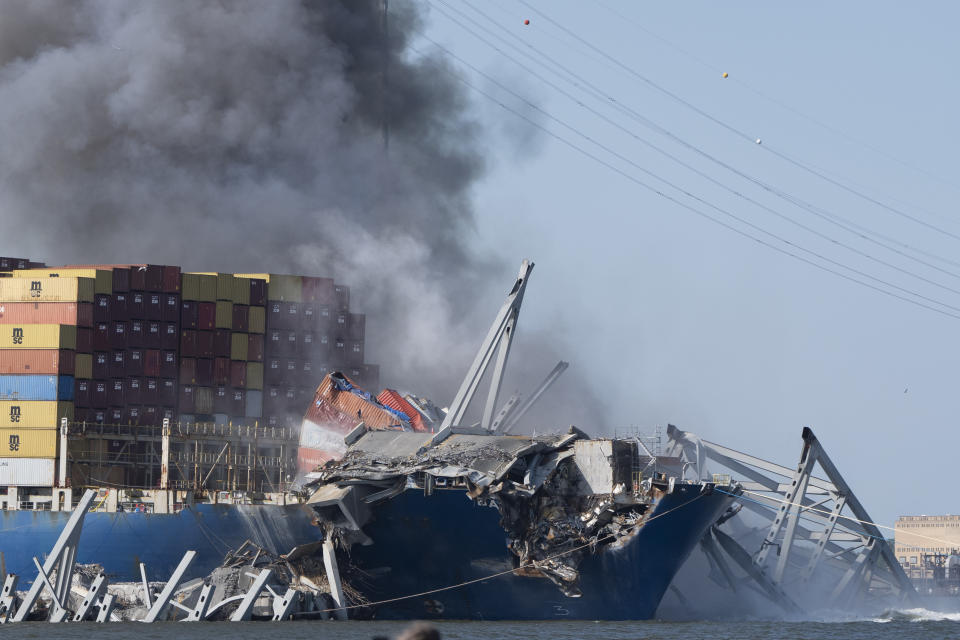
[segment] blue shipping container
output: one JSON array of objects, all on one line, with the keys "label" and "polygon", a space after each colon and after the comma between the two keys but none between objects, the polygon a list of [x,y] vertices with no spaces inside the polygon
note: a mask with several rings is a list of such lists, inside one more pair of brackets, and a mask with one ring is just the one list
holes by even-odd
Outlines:
[{"label": "blue shipping container", "polygon": [[246,394],[245,405],[245,417],[258,418],[262,416],[262,404],[263,392],[258,390],[248,390]]},{"label": "blue shipping container", "polygon": [[74,397],[74,376],[34,375],[0,375],[0,400],[51,401],[72,401]]}]

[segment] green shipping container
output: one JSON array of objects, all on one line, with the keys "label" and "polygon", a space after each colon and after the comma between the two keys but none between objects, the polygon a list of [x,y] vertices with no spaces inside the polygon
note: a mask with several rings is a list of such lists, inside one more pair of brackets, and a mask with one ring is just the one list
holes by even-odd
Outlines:
[{"label": "green shipping container", "polygon": [[249,333],[265,334],[265,307],[250,306],[249,310],[248,323],[248,329]]},{"label": "green shipping container", "polygon": [[92,354],[81,354],[79,353],[75,355],[75,378],[80,379],[92,379]]},{"label": "green shipping container", "polygon": [[217,298],[217,277],[200,273],[184,273],[182,276],[182,288],[181,295],[183,300],[214,302]]},{"label": "green shipping container", "polygon": [[236,304],[249,305],[250,303],[250,279],[243,277],[233,277],[233,293],[230,299]]},{"label": "green shipping container", "polygon": [[245,361],[248,360],[248,334],[235,332],[231,336],[231,360]]},{"label": "green shipping container", "polygon": [[233,304],[228,301],[216,301],[215,327],[221,329],[232,329],[233,315]]},{"label": "green shipping container", "polygon": [[263,364],[258,362],[248,362],[246,366],[246,377],[247,389],[259,390],[263,390]]},{"label": "green shipping container", "polygon": [[268,299],[277,301],[298,302],[302,301],[302,276],[279,275],[271,274],[268,285]]}]

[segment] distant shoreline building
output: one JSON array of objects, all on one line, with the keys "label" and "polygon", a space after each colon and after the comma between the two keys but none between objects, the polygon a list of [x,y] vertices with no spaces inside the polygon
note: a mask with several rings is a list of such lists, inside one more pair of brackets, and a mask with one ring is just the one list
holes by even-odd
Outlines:
[{"label": "distant shoreline building", "polygon": [[915,516],[900,516],[895,523],[895,554],[908,576],[914,579],[933,579],[939,566],[945,566],[950,555],[957,555],[960,548],[960,515],[917,515]]}]

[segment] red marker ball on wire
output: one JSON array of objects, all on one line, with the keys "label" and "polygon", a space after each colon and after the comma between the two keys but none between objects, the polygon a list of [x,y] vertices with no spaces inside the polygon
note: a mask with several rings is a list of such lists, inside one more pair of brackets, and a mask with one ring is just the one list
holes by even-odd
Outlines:
[{"label": "red marker ball on wire", "polygon": [[528,25],[530,24],[530,20],[529,19],[525,19],[524,21],[524,25]]}]

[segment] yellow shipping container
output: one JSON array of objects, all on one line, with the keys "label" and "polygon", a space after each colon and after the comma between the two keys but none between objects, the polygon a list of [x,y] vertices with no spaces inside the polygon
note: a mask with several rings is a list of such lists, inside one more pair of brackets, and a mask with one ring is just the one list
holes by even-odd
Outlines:
[{"label": "yellow shipping container", "polygon": [[0,401],[0,428],[42,429],[58,427],[60,419],[65,417],[72,421],[74,417],[74,404],[69,402],[39,401],[17,401]]},{"label": "yellow shipping container", "polygon": [[75,355],[75,371],[74,375],[76,379],[92,379],[92,354],[85,354],[79,353]]},{"label": "yellow shipping container", "polygon": [[59,429],[28,429],[16,428],[12,429],[2,428],[0,432],[0,458],[53,458],[57,457],[59,434]]},{"label": "yellow shipping container", "polygon": [[13,278],[35,279],[42,276],[47,277],[89,278],[94,280],[94,292],[98,294],[111,294],[113,278],[111,270],[104,270],[80,268],[45,268],[41,269],[17,270],[13,271]]},{"label": "yellow shipping container", "polygon": [[215,322],[215,327],[219,329],[232,329],[233,317],[233,304],[228,301],[216,301]]},{"label": "yellow shipping container", "polygon": [[0,302],[93,302],[95,290],[95,281],[91,278],[58,277],[53,278],[42,276],[37,278],[13,277],[0,279]]},{"label": "yellow shipping container", "polygon": [[234,332],[231,336],[231,360],[246,361],[248,358],[248,344],[249,346],[248,334],[244,333],[238,333]]},{"label": "yellow shipping container", "polygon": [[233,291],[232,300],[235,304],[250,305],[250,279],[243,277],[235,277],[233,281]]},{"label": "yellow shipping container", "polygon": [[265,333],[265,307],[250,306],[249,310],[248,323],[248,329],[249,333],[254,333],[261,334]]},{"label": "yellow shipping container", "polygon": [[71,325],[43,324],[7,324],[0,327],[0,349],[76,349],[76,327]]},{"label": "yellow shipping container", "polygon": [[267,281],[267,300],[295,302],[302,302],[302,276],[258,273],[235,274],[240,277],[263,279]]},{"label": "yellow shipping container", "polygon": [[235,289],[234,276],[230,273],[208,272],[191,272],[197,275],[212,277],[216,279],[216,285],[215,299],[220,300],[229,301],[233,300]]}]

